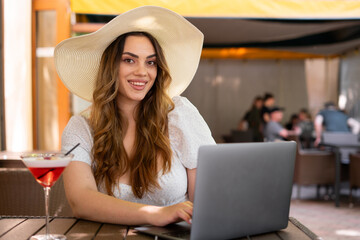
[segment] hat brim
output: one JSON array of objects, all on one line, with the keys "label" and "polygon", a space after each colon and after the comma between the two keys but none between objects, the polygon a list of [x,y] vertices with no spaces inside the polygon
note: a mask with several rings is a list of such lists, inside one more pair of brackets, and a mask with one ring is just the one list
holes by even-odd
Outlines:
[{"label": "hat brim", "polygon": [[203,34],[193,25],[182,16],[170,10],[155,6],[144,6],[133,9],[118,16],[112,20],[96,32],[67,39],[57,45],[54,53],[56,70],[62,81],[69,90],[76,95],[88,101],[92,101],[92,97],[101,57],[105,49],[119,36],[129,32],[140,31],[149,33],[156,38],[163,50],[165,58],[167,62],[172,80],[168,93],[170,97],[179,95],[185,90],[192,80],[197,70],[201,54],[203,42]]}]

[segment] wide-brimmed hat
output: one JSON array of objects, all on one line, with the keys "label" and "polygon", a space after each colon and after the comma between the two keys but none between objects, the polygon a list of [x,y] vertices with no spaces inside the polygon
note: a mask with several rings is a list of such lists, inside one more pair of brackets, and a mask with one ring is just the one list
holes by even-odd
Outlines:
[{"label": "wide-brimmed hat", "polygon": [[112,20],[96,32],[67,39],[63,41],[56,46],[54,54],[55,58],[55,65],[59,76],[67,88],[76,95],[88,101],[92,101],[92,96],[99,67],[102,54],[107,47],[119,36],[126,33],[136,31],[147,32],[156,38],[162,48],[169,68],[172,81],[168,93],[170,97],[180,95],[186,88],[192,80],[198,67],[202,49],[204,35],[193,25],[182,16],[170,10],[161,7],[151,6],[142,6],[123,13]]}]

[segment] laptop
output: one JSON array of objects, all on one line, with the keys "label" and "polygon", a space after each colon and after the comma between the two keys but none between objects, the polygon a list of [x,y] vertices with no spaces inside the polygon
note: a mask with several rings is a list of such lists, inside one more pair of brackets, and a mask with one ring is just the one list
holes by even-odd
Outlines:
[{"label": "laptop", "polygon": [[192,225],[182,222],[163,227],[145,226],[135,228],[137,231],[166,239],[229,239],[277,231],[287,227],[288,222],[296,149],[296,142],[290,141],[288,142],[246,143],[235,143],[201,146],[199,149],[192,220]]}]

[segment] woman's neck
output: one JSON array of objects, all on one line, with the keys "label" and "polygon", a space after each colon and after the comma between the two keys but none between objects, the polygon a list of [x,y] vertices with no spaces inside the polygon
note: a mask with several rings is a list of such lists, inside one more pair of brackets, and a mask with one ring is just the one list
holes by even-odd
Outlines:
[{"label": "woman's neck", "polygon": [[125,101],[118,99],[118,106],[121,111],[124,115],[125,118],[129,121],[135,120],[135,119],[137,108],[140,103],[135,101]]}]

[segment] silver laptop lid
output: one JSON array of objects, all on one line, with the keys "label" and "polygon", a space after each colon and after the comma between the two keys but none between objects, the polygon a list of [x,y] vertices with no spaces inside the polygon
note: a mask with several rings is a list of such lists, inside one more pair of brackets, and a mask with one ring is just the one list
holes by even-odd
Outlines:
[{"label": "silver laptop lid", "polygon": [[244,143],[222,144],[200,147],[199,152],[194,205],[191,234],[191,239],[228,239],[242,236],[251,235],[280,230],[287,227],[292,187],[296,147],[296,142],[274,142],[270,143]]}]

